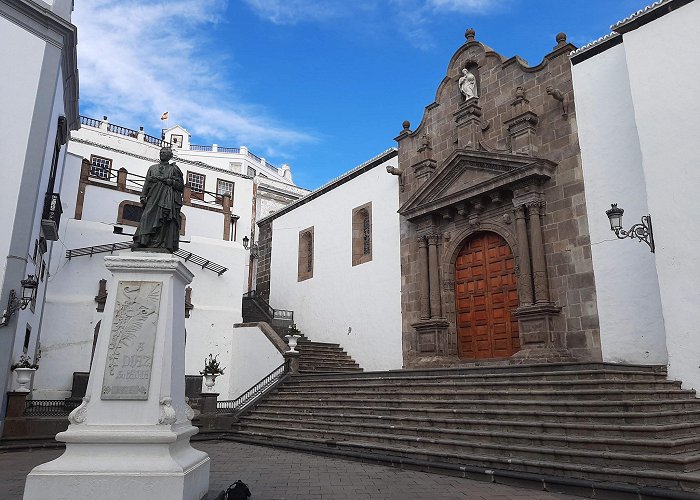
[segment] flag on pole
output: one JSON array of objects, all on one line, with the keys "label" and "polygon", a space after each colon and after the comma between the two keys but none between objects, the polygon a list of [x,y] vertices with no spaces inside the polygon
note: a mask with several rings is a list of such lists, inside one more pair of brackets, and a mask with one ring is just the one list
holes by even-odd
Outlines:
[{"label": "flag on pole", "polygon": [[163,113],[160,119],[163,120],[167,120],[168,118],[168,113],[167,111]]}]

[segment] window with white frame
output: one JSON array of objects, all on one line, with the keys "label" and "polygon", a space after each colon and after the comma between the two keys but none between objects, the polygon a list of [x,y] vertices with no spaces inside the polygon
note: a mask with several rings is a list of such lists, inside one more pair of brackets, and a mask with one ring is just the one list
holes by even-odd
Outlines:
[{"label": "window with white frame", "polygon": [[217,179],[217,188],[216,192],[217,196],[217,203],[222,203],[223,195],[228,194],[233,201],[234,186],[234,182],[222,179]]},{"label": "window with white frame", "polygon": [[90,161],[91,163],[90,175],[97,178],[109,180],[111,171],[112,161],[111,159],[95,155],[91,155]]},{"label": "window with white frame", "polygon": [[191,194],[193,198],[203,199],[205,183],[205,175],[195,172],[187,172],[187,183],[191,189]]}]

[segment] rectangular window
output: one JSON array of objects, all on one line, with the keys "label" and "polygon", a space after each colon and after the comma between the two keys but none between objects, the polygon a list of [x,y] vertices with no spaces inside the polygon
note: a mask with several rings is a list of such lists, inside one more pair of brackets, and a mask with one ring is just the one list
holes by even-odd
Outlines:
[{"label": "rectangular window", "polygon": [[26,354],[28,353],[29,343],[30,345],[31,333],[31,327],[28,323],[26,326],[25,333],[25,337],[23,347],[23,353]]},{"label": "rectangular window", "polygon": [[94,155],[91,155],[91,164],[90,175],[101,179],[110,180],[112,161],[111,159],[98,156]]},{"label": "rectangular window", "polygon": [[254,177],[256,174],[256,170],[253,168],[249,166],[247,168],[247,175],[251,177]]},{"label": "rectangular window", "polygon": [[313,277],[314,257],[314,229],[313,226],[311,227],[299,232],[298,263],[298,281],[303,281]]},{"label": "rectangular window", "polygon": [[191,197],[202,200],[204,197],[205,179],[205,175],[199,173],[193,172],[187,172],[187,183],[191,189]]},{"label": "rectangular window", "polygon": [[354,208],[352,212],[352,265],[355,266],[372,260],[372,204],[370,202],[361,206]]},{"label": "rectangular window", "polygon": [[217,179],[217,187],[216,191],[217,197],[217,203],[222,204],[222,198],[224,194],[229,194],[229,195],[233,201],[234,183],[230,181],[222,179]]}]

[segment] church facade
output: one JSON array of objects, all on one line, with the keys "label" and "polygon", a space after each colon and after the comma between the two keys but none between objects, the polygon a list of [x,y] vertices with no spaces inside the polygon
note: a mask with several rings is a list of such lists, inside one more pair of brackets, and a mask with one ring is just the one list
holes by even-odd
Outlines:
[{"label": "church facade", "polygon": [[407,121],[397,140],[399,147],[402,285],[403,347],[405,366],[439,366],[461,360],[490,360],[514,358],[523,361],[600,360],[601,354],[594,280],[569,59],[568,54],[574,49],[560,33],[553,49],[537,66],[529,66],[517,57],[506,59],[475,39],[474,30],[466,30],[466,40],[452,58],[437,89],[435,102],[426,107],[422,121],[413,131]]}]

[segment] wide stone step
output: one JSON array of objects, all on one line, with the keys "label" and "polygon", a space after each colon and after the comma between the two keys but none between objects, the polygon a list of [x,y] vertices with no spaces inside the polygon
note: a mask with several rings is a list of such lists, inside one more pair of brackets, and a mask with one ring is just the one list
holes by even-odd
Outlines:
[{"label": "wide stone step", "polygon": [[415,427],[415,433],[423,430],[433,432],[437,429],[448,429],[478,431],[486,431],[495,433],[508,432],[526,432],[531,435],[548,434],[567,436],[590,436],[611,438],[635,438],[648,439],[663,438],[700,437],[700,420],[693,422],[642,424],[591,422],[564,422],[540,420],[536,421],[525,419],[519,420],[503,418],[498,419],[429,417],[411,415],[397,416],[388,414],[344,413],[321,411],[305,411],[298,409],[283,409],[257,408],[255,414],[245,417],[252,419],[271,419],[282,422],[319,420],[337,423],[341,421],[351,425],[361,425],[368,424],[396,428]]},{"label": "wide stone step", "polygon": [[302,354],[299,358],[300,362],[320,364],[320,365],[327,364],[358,364],[348,356],[340,357],[336,357],[326,358],[324,357],[310,358]]},{"label": "wide stone step", "polygon": [[438,408],[411,406],[401,407],[391,407],[371,405],[334,405],[330,404],[322,405],[315,402],[307,401],[291,408],[288,404],[268,400],[257,404],[256,412],[303,414],[308,413],[320,413],[342,418],[349,414],[355,414],[373,418],[404,418],[409,417],[422,418],[427,420],[452,418],[497,421],[519,419],[524,421],[562,423],[583,423],[625,425],[649,425],[678,423],[683,424],[693,424],[700,423],[700,405],[696,405],[696,410],[682,409],[660,411],[645,404],[644,411],[630,402],[622,408],[616,406],[593,409],[589,407],[567,411],[568,407],[557,411],[551,411],[552,406],[547,402],[547,407],[533,410],[523,409],[519,406],[514,409],[480,408]]},{"label": "wide stone step", "polygon": [[452,380],[428,381],[419,380],[412,383],[403,380],[399,385],[393,381],[382,381],[370,379],[366,382],[360,379],[356,379],[351,382],[346,380],[341,383],[332,381],[296,381],[290,388],[301,390],[326,392],[355,391],[369,388],[404,393],[420,390],[427,390],[434,393],[451,392],[458,390],[505,390],[512,391],[526,389],[557,391],[582,390],[593,390],[598,389],[610,391],[629,390],[665,391],[671,389],[681,389],[681,383],[674,381],[644,381],[590,380],[538,381],[474,381]]},{"label": "wide stone step", "polygon": [[454,382],[484,382],[493,381],[497,382],[540,381],[586,381],[599,380],[664,382],[668,381],[664,374],[646,372],[633,372],[606,370],[586,370],[578,372],[560,371],[533,373],[526,372],[522,373],[487,374],[458,374],[440,373],[417,375],[413,377],[395,376],[393,372],[368,372],[352,377],[323,376],[309,377],[297,382],[310,386],[327,383],[342,384],[359,382],[364,384],[381,383],[394,383],[398,385],[411,385],[415,382],[437,382],[441,381]]},{"label": "wide stone step", "polygon": [[301,357],[302,359],[323,361],[326,360],[353,360],[350,356],[345,353],[320,354],[314,353],[309,353],[304,351],[300,351]]},{"label": "wide stone step", "polygon": [[358,441],[414,448],[418,450],[465,455],[474,454],[513,459],[554,461],[559,460],[571,463],[582,463],[604,467],[620,467],[636,469],[652,469],[662,471],[689,472],[700,468],[700,453],[694,452],[672,454],[642,453],[633,453],[626,451],[581,449],[577,448],[527,444],[500,443],[488,441],[463,441],[445,437],[419,437],[401,434],[390,434],[378,432],[359,434],[351,430],[333,429],[318,429],[311,427],[296,427],[289,425],[271,425],[246,423],[241,430],[278,437],[291,436],[317,439],[338,444],[347,441]]},{"label": "wide stone step", "polygon": [[615,400],[586,400],[570,401],[558,399],[511,399],[503,397],[491,399],[472,399],[404,398],[385,397],[381,398],[355,398],[351,400],[345,397],[340,397],[321,394],[313,395],[306,393],[301,395],[274,393],[265,402],[275,402],[280,404],[302,406],[306,403],[311,403],[319,405],[338,405],[369,406],[403,408],[419,408],[457,410],[489,409],[496,410],[527,410],[544,411],[552,409],[563,411],[617,411],[634,408],[634,411],[657,411],[661,409],[682,410],[696,410],[700,408],[700,401],[695,398],[650,401],[646,400],[627,400],[622,398]]},{"label": "wide stone step", "polygon": [[348,366],[326,366],[306,365],[302,365],[301,362],[299,368],[300,372],[308,373],[309,372],[326,372],[330,373],[347,372],[351,372],[362,371],[362,369],[358,367]]},{"label": "wide stone step", "polygon": [[328,343],[305,340],[299,339],[298,343],[298,347],[303,348],[308,347],[322,349],[339,349],[341,348],[340,344],[334,343]]},{"label": "wide stone step", "polygon": [[431,399],[438,397],[443,400],[458,401],[463,399],[486,400],[505,398],[520,400],[543,399],[549,399],[557,401],[594,400],[641,400],[645,399],[660,400],[686,399],[695,396],[695,391],[676,389],[650,390],[634,390],[622,389],[616,390],[594,389],[572,389],[560,392],[549,390],[541,390],[519,389],[507,390],[485,389],[481,390],[453,389],[438,390],[412,389],[404,393],[392,388],[377,388],[373,390],[361,390],[350,387],[337,386],[331,391],[321,391],[315,392],[301,388],[281,387],[276,398],[289,396],[315,398],[320,396],[327,397],[343,398],[350,401],[360,399],[384,399],[390,397],[394,399],[421,398]]},{"label": "wide stone step", "polygon": [[548,475],[564,476],[568,478],[587,479],[599,481],[657,486],[687,491],[700,491],[700,474],[648,469],[625,468],[617,464],[602,467],[585,463],[572,463],[560,460],[530,459],[511,457],[501,457],[485,454],[454,453],[390,444],[386,444],[357,440],[330,443],[323,439],[300,436],[284,436],[258,432],[241,431],[232,434],[230,438],[265,444],[295,446],[305,449],[314,448],[321,452],[325,450],[332,450],[334,454],[348,453],[354,456],[358,454],[370,459],[374,456],[378,460],[400,463],[402,459],[409,459],[457,465],[527,472]]},{"label": "wide stone step", "polygon": [[351,420],[346,418],[341,422],[310,417],[291,419],[256,415],[243,418],[239,424],[243,427],[261,425],[299,429],[314,429],[320,432],[340,432],[352,435],[379,434],[404,436],[419,439],[447,439],[472,444],[476,442],[520,446],[543,446],[559,448],[570,448],[605,452],[610,451],[653,454],[674,454],[692,452],[700,452],[700,435],[669,438],[657,438],[653,436],[635,437],[624,436],[621,431],[614,435],[602,435],[589,430],[587,435],[569,433],[532,431],[531,429],[509,429],[505,425],[498,429],[491,428],[486,430],[472,427],[436,426],[419,426],[403,422],[396,424],[386,422],[372,423]]}]

